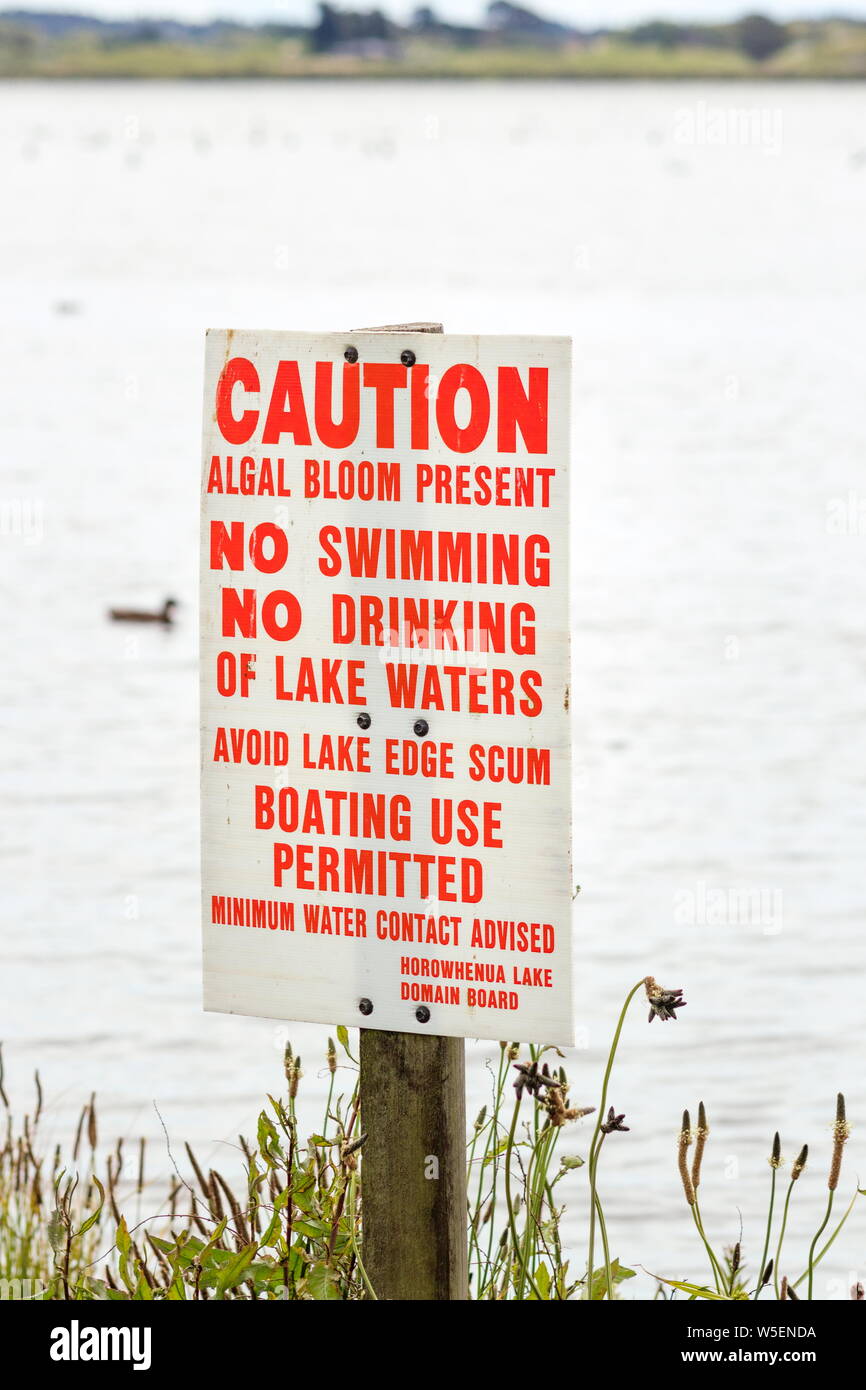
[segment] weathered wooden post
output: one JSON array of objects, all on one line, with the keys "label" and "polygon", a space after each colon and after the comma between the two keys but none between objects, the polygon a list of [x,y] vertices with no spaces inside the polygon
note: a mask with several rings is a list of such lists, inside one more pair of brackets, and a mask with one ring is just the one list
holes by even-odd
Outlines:
[{"label": "weathered wooden post", "polygon": [[460,1039],[362,1029],[360,1046],[362,1119],[368,1138],[362,1152],[363,1234],[366,1269],[380,1300],[460,1300],[468,1298],[464,1040]]}]

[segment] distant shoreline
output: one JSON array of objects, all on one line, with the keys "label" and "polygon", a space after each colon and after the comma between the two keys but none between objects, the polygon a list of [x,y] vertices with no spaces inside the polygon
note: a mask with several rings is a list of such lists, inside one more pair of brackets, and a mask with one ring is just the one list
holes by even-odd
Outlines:
[{"label": "distant shoreline", "polygon": [[175,19],[108,19],[89,14],[0,9],[0,79],[293,80],[522,81],[866,80],[866,20],[838,17],[778,21],[756,12],[722,21],[653,21],[630,26],[585,28],[551,19],[525,3],[491,0],[477,24],[461,24],[440,18],[435,6],[420,6],[407,23],[394,20],[384,8],[354,8],[338,2],[320,4],[318,17],[308,25],[273,22],[247,23],[225,19],[198,23]]},{"label": "distant shoreline", "polygon": [[450,81],[455,82],[524,81],[596,82],[723,81],[735,82],[856,81],[866,80],[866,42],[856,49],[786,50],[763,63],[729,50],[707,49],[650,50],[626,44],[579,50],[510,49],[506,48],[417,50],[398,56],[387,54],[371,56],[307,52],[298,45],[255,43],[227,48],[168,43],[127,45],[111,48],[87,45],[17,54],[0,44],[0,82],[21,81],[119,80],[250,81]]},{"label": "distant shoreline", "polygon": [[232,71],[207,73],[181,71],[161,74],[132,71],[103,72],[83,70],[79,72],[49,73],[34,72],[0,73],[0,86],[34,83],[59,84],[141,82],[157,84],[186,83],[202,84],[258,82],[265,84],[312,82],[326,84],[373,82],[414,84],[424,82],[491,85],[520,82],[599,85],[604,83],[685,85],[712,82],[734,86],[751,84],[802,85],[858,84],[866,81],[866,74],[836,73],[832,74],[755,72],[741,73],[706,72],[646,73],[540,73],[535,71],[499,73],[467,73],[390,70],[340,72],[302,71],[289,73],[247,72]]}]

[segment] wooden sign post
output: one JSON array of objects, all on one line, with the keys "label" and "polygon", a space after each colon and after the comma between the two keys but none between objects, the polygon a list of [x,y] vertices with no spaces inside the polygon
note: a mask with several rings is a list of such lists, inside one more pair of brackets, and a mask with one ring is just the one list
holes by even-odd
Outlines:
[{"label": "wooden sign post", "polygon": [[571,982],[568,480],[570,344],[562,338],[446,336],[439,325],[409,324],[342,335],[224,331],[208,334],[204,421],[201,623],[203,914],[205,1008],[360,1027],[363,1249],[366,1269],[378,1299],[455,1300],[468,1298],[464,1038],[573,1041]]},{"label": "wooden sign post", "polygon": [[363,1234],[366,1269],[378,1298],[396,1300],[462,1300],[467,1298],[467,1210],[464,1040],[362,1029],[360,1039],[362,1119],[368,1138],[362,1152]]}]

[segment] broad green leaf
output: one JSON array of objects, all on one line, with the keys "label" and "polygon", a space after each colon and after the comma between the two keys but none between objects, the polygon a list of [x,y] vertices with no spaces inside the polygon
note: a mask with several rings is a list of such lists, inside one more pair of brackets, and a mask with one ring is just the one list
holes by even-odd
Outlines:
[{"label": "broad green leaf", "polygon": [[265,1231],[260,1239],[260,1247],[265,1248],[270,1247],[281,1229],[281,1217],[279,1212],[275,1212],[272,1217]]},{"label": "broad green leaf", "polygon": [[222,1297],[228,1289],[235,1287],[249,1277],[248,1269],[258,1252],[258,1246],[256,1242],[252,1242],[231,1259],[223,1270],[216,1283],[216,1292],[218,1297]]},{"label": "broad green leaf", "polygon": [[332,1300],[340,1300],[341,1296],[338,1277],[334,1270],[321,1263],[314,1266],[304,1279],[304,1285],[306,1290],[315,1301]]},{"label": "broad green leaf", "polygon": [[267,1093],[268,1099],[279,1123],[284,1127],[288,1127],[289,1119],[282,1101]]},{"label": "broad green leaf", "polygon": [[307,1218],[294,1221],[293,1233],[313,1239],[329,1238],[331,1233],[331,1227],[328,1222],[312,1218]]},{"label": "broad green leaf", "polygon": [[131,1241],[126,1224],[125,1219],[121,1216],[120,1222],[117,1229],[116,1240],[117,1247],[122,1256],[128,1256],[131,1246]]},{"label": "broad green leaf", "polygon": [[315,1180],[311,1174],[305,1174],[295,1181],[292,1190],[292,1199],[295,1206],[306,1214],[313,1209],[315,1198]]},{"label": "broad green leaf", "polygon": [[257,1129],[257,1140],[260,1151],[268,1166],[272,1167],[282,1159],[278,1135],[274,1125],[264,1111],[260,1113]]},{"label": "broad green leaf", "polygon": [[[594,1270],[591,1295],[592,1301],[602,1301],[607,1295],[607,1279],[604,1267]],[[610,1264],[611,1281],[614,1286],[630,1278],[635,1277],[635,1271],[620,1265],[619,1259],[614,1259]]]},{"label": "broad green leaf", "polygon": [[134,1296],[137,1279],[130,1270],[131,1239],[126,1224],[125,1219],[121,1216],[116,1235],[116,1243],[119,1254],[118,1267],[121,1279],[130,1295]]},{"label": "broad green leaf", "polygon": [[150,1236],[151,1241],[162,1254],[169,1254],[174,1252],[176,1248],[175,1242],[166,1240],[156,1236]]},{"label": "broad green leaf", "polygon": [[105,1301],[109,1296],[110,1291],[108,1286],[104,1281],[94,1278],[88,1278],[86,1281],[86,1286],[94,1301]]},{"label": "broad green leaf", "polygon": [[180,1264],[185,1267],[189,1267],[197,1255],[205,1248],[203,1243],[198,1237],[188,1237],[183,1244],[178,1243],[177,1257]]},{"label": "broad green leaf", "polygon": [[541,1295],[544,1300],[549,1300],[550,1296],[550,1274],[545,1263],[541,1263],[537,1268],[535,1272],[534,1279],[536,1285]]}]

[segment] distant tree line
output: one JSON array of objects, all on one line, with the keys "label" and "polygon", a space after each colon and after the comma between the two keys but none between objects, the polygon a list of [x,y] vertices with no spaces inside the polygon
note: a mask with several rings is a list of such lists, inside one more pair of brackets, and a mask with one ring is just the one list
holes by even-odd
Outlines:
[{"label": "distant tree line", "polygon": [[319,19],[311,34],[310,41],[312,49],[317,52],[327,52],[371,43],[387,43],[397,38],[398,26],[379,9],[363,12],[340,10],[328,3],[320,3],[319,8]]},{"label": "distant tree line", "polygon": [[624,31],[623,37],[634,44],[670,49],[694,46],[737,49],[756,61],[762,61],[774,55],[791,41],[789,27],[761,14],[750,14],[732,23],[712,25],[682,24],[664,21],[651,21]]},{"label": "distant tree line", "polygon": [[432,5],[417,7],[406,28],[389,19],[383,10],[358,11],[342,9],[326,2],[319,5],[319,17],[310,36],[311,47],[318,52],[339,50],[369,42],[392,43],[406,35],[418,35],[458,46],[472,46],[483,40],[489,43],[559,46],[578,40],[610,35],[636,45],[674,49],[684,47],[711,47],[737,50],[760,62],[772,56],[792,41],[789,27],[761,14],[751,14],[728,24],[702,24],[653,21],[620,31],[582,30],[546,18],[531,9],[501,0],[495,0],[487,7],[485,23],[482,27],[460,25],[440,19]]},{"label": "distant tree line", "polygon": [[[360,11],[323,0],[312,27],[274,21],[258,24],[216,20],[200,24],[168,19],[102,19],[86,13],[9,9],[0,11],[0,47],[10,48],[49,44],[84,37],[109,49],[126,45],[180,44],[228,46],[252,38],[303,40],[314,53],[379,52],[397,47],[406,40],[423,39],[444,47],[507,46],[555,49],[607,40],[632,46],[671,50],[716,48],[739,52],[758,62],[771,58],[804,33],[818,33],[828,21],[802,21],[785,24],[757,12],[725,24],[655,20],[619,30],[610,28],[583,29],[547,18],[534,9],[505,0],[491,0],[481,25],[462,25],[441,18],[432,4],[420,5],[406,24],[397,23],[380,7]],[[845,20],[846,27],[863,30],[863,21]]]}]

